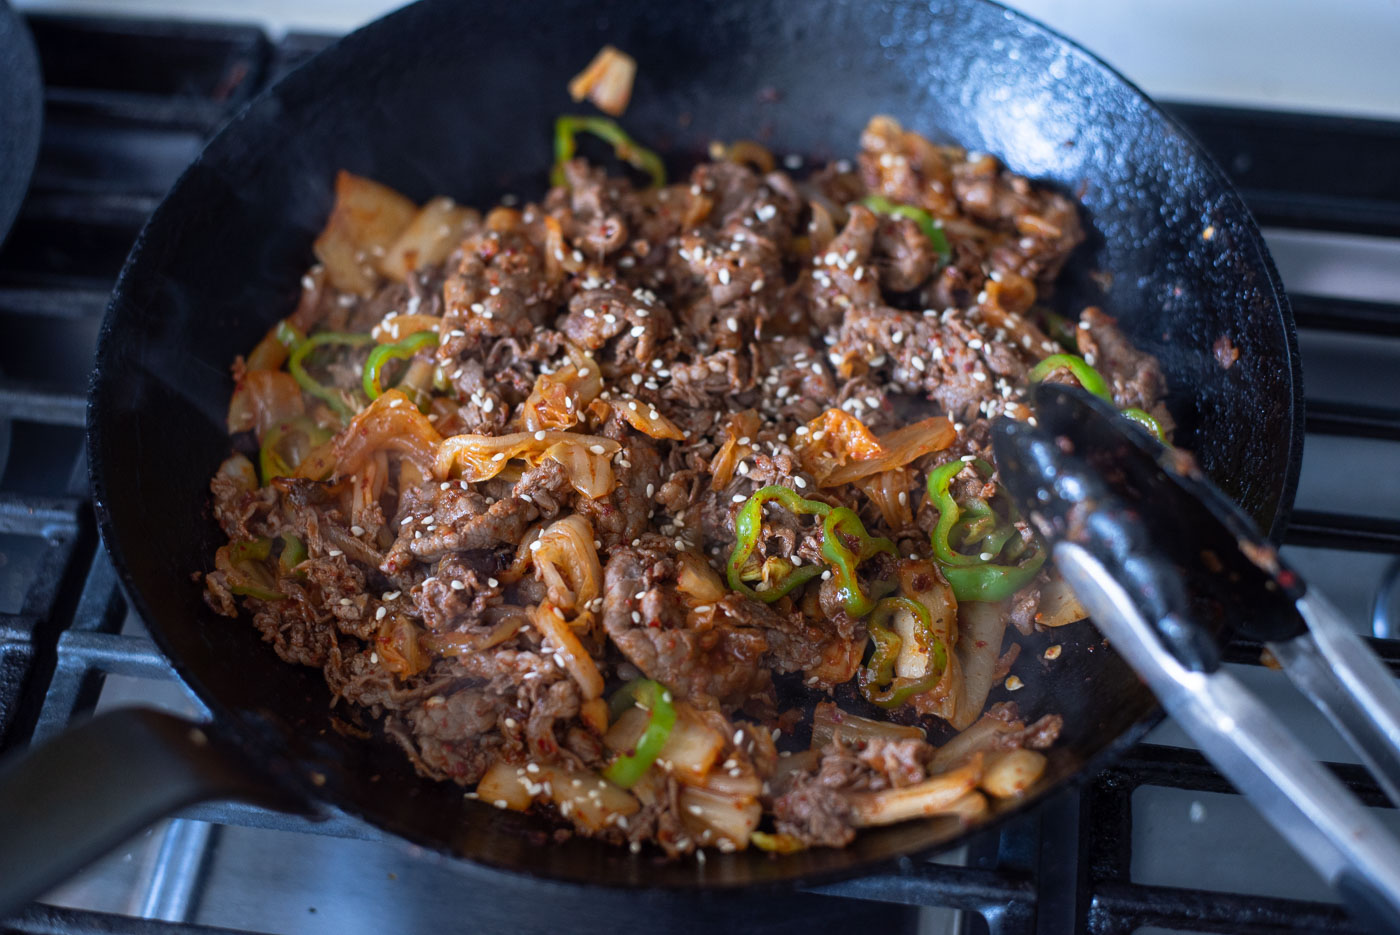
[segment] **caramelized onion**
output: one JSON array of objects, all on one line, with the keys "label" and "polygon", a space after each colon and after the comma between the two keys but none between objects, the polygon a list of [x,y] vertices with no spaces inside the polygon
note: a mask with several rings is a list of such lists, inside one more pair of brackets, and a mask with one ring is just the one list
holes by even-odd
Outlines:
[{"label": "caramelized onion", "polygon": [[742,411],[730,416],[725,428],[726,439],[710,463],[711,487],[717,490],[726,487],[732,479],[737,463],[755,450],[752,444],[752,438],[757,431],[760,423],[757,412],[751,409]]},{"label": "caramelized onion", "polygon": [[391,388],[354,417],[349,425],[333,441],[309,454],[297,469],[296,477],[321,477],[332,467],[336,476],[346,476],[360,470],[375,452],[386,450],[398,452],[425,475],[432,474],[439,447],[444,443],[435,428],[401,392]]},{"label": "caramelized onion", "polygon": [[520,418],[522,427],[529,432],[554,429],[566,429],[577,423],[583,409],[596,400],[602,390],[601,372],[596,362],[582,349],[569,343],[567,350],[571,362],[552,373],[542,373],[537,378],[531,393],[523,405]]},{"label": "caramelized onion", "polygon": [[948,419],[942,416],[929,418],[896,430],[880,438],[879,445],[883,453],[868,460],[856,460],[837,468],[822,482],[821,486],[837,486],[854,481],[862,477],[900,467],[924,455],[947,448],[956,440],[956,432]]},{"label": "caramelized onion", "polygon": [[530,619],[540,633],[551,645],[551,650],[562,659],[564,667],[578,684],[582,698],[586,701],[601,696],[604,688],[604,681],[594,661],[563,617],[558,607],[547,602],[529,609]]},{"label": "caramelized onion", "polygon": [[615,486],[616,480],[611,467],[611,459],[622,447],[611,439],[568,432],[539,430],[498,436],[458,435],[441,441],[436,451],[434,473],[438,479],[446,479],[456,470],[462,480],[473,483],[489,479],[501,473],[512,459],[520,458],[534,465],[546,458],[559,462],[568,472],[571,484],[583,495],[593,498],[603,496]]},{"label": "caramelized onion", "polygon": [[636,430],[650,437],[660,439],[683,440],[687,437],[684,432],[651,404],[635,400],[613,401],[608,405]]},{"label": "caramelized onion", "polygon": [[579,514],[572,514],[553,523],[542,532],[538,540],[538,546],[531,549],[536,575],[546,585],[549,600],[561,609],[573,611],[575,616],[587,613],[590,603],[602,593],[602,570],[594,542],[594,532],[587,519]]},{"label": "caramelized onion", "polygon": [[865,461],[877,458],[884,453],[878,440],[859,419],[844,410],[831,407],[807,424],[807,432],[803,434],[795,447],[802,466],[815,477],[820,486],[827,486],[827,480],[837,469],[854,461]]},{"label": "caramelized onion", "polygon": [[860,478],[853,482],[879,510],[885,523],[893,530],[903,530],[912,525],[913,518],[909,492],[909,478],[906,469],[897,468]]},{"label": "caramelized onion", "polygon": [[254,430],[259,440],[272,427],[289,421],[305,413],[305,405],[300,386],[290,374],[274,370],[253,370],[245,373],[232,395],[227,416],[227,426],[230,433]]},{"label": "caramelized onion", "polygon": [[613,116],[620,116],[628,106],[637,69],[637,64],[635,59],[611,45],[605,45],[585,68],[569,82],[568,91],[572,99],[577,102],[587,98],[604,112]]},{"label": "caramelized onion", "polygon": [[339,290],[368,296],[379,281],[373,258],[385,253],[418,213],[414,203],[389,187],[342,170],[337,175],[335,183],[335,204],[326,225],[312,246],[317,257],[324,265],[331,283]]},{"label": "caramelized onion", "polygon": [[384,319],[371,328],[371,334],[378,343],[383,344],[396,343],[416,333],[424,331],[439,331],[442,321],[440,317],[421,314],[406,314]]}]

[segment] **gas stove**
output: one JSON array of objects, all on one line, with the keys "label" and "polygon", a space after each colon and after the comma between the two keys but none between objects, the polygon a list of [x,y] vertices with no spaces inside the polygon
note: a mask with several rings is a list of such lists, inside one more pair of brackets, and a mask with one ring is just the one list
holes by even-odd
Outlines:
[{"label": "gas stove", "polygon": [[[1323,885],[1169,722],[1083,788],[1066,791],[1031,815],[936,861],[909,860],[884,872],[805,893],[729,896],[638,908],[626,894],[588,892],[506,877],[486,891],[446,866],[346,816],[315,823],[242,805],[206,804],[163,822],[7,922],[0,930],[30,933],[324,933],[478,929],[618,931],[643,925],[665,931],[758,928],[805,932],[862,926],[892,931],[1030,933],[1354,931]],[[107,291],[144,218],[212,131],[257,90],[331,41],[330,36],[209,23],[107,20],[31,14],[47,85],[44,138],[31,190],[0,258],[0,453],[9,452],[0,481],[0,751],[39,742],[95,711],[136,703],[203,717],[127,608],[90,518],[81,430],[87,377]],[[1297,506],[1285,538],[1287,557],[1369,635],[1393,669],[1400,661],[1400,428],[1396,374],[1400,363],[1400,122],[1200,104],[1167,104],[1232,175],[1263,226],[1297,313],[1307,386],[1308,434]],[[1280,674],[1260,665],[1260,646],[1238,642],[1229,653],[1238,675],[1277,709],[1354,790],[1399,827],[1400,820],[1344,744]]]}]

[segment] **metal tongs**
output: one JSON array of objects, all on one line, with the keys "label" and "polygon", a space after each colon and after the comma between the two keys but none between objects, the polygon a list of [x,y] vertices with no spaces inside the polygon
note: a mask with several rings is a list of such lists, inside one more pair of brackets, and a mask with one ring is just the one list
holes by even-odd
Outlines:
[{"label": "metal tongs", "polygon": [[1000,419],[992,435],[1001,478],[1023,515],[1051,548],[1054,563],[1102,633],[1203,751],[1333,888],[1356,917],[1377,930],[1400,932],[1400,842],[1309,752],[1272,711],[1221,666],[1221,644],[1232,632],[1262,641],[1297,687],[1324,712],[1370,768],[1392,801],[1400,805],[1400,691],[1393,676],[1333,606],[1281,562],[1276,549],[1241,510],[1207,480],[1190,455],[1165,446],[1103,401],[1077,388],[1041,383],[1032,393],[1037,425]]}]

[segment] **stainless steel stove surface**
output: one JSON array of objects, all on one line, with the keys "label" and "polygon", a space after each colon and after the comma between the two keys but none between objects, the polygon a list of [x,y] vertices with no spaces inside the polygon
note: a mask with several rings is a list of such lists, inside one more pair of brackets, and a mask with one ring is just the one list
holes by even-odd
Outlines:
[{"label": "stainless steel stove surface", "polygon": [[[0,928],[17,932],[203,933],[212,932],[316,933],[597,929],[824,931],[861,925],[895,931],[1091,932],[1356,930],[1316,879],[1169,722],[1083,790],[1067,792],[1034,814],[938,862],[910,861],[887,872],[810,893],[679,903],[636,895],[601,894],[509,878],[469,878],[348,818],[311,823],[241,806],[205,805],[149,830]],[[0,487],[0,750],[21,749],[95,710],[138,703],[201,716],[126,608],[90,520],[82,452],[83,394],[106,292],[141,222],[211,130],[257,88],[328,41],[294,33],[275,42],[251,28],[33,16],[30,21],[46,68],[47,114],[40,163],[16,228],[0,254],[0,411],[11,444]],[[1400,393],[1400,124],[1178,104],[1172,108],[1232,172],[1262,222],[1298,314],[1310,409],[1302,482],[1285,554],[1363,630],[1388,638],[1375,644],[1393,668],[1400,664],[1400,642],[1390,641],[1400,577]],[[1230,655],[1240,676],[1281,711],[1359,794],[1400,828],[1400,820],[1330,727],[1276,673],[1259,665],[1259,646],[1236,645]]]}]

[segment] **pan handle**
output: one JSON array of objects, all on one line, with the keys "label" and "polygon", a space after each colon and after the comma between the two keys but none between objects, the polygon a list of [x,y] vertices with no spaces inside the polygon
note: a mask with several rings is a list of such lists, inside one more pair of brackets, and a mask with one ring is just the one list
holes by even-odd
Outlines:
[{"label": "pan handle", "polygon": [[155,821],[191,804],[212,799],[238,799],[283,810],[306,811],[307,804],[288,792],[276,788],[233,752],[211,743],[197,724],[155,710],[134,708],[102,714],[32,750],[0,763],[0,919],[8,916]]}]

